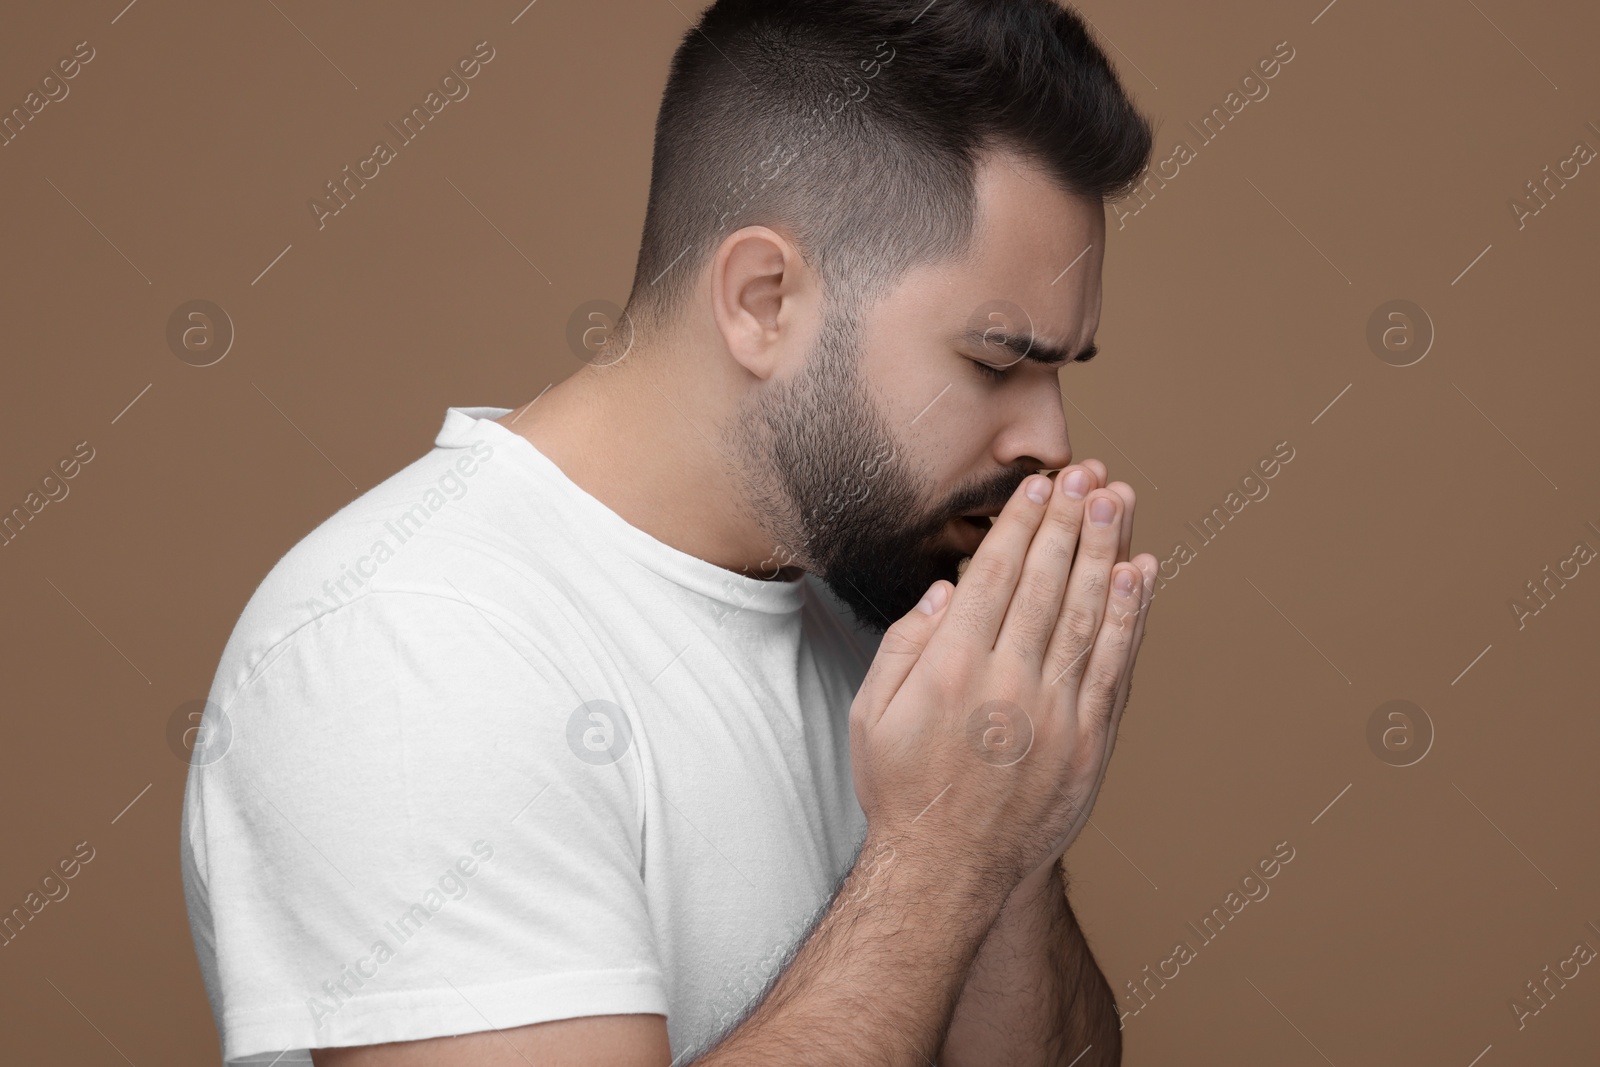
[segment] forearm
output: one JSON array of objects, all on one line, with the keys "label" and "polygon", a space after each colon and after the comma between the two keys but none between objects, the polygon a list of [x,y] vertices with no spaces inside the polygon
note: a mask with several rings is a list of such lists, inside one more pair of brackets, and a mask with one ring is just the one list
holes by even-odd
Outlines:
[{"label": "forearm", "polygon": [[889,1067],[924,1067],[940,1047],[963,982],[985,934],[1000,912],[1007,892],[981,873],[962,871],[956,864],[934,864],[883,849],[869,836],[861,855],[829,909],[760,1003],[708,1053],[692,1062],[698,1067],[723,1067],[861,1064]]},{"label": "forearm", "polygon": [[977,954],[955,1008],[944,1047],[938,1059],[939,1067],[966,1067],[997,1063],[1036,1067],[1106,1067],[1121,1064],[1120,1028],[1113,995],[1092,955],[1068,903],[1060,865],[1052,864],[1047,877],[1031,876],[1013,892]]}]

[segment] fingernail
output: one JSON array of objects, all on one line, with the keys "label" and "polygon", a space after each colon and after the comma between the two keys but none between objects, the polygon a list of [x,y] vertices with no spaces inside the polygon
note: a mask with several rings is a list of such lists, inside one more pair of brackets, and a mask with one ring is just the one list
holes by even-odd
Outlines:
[{"label": "fingernail", "polygon": [[947,587],[941,583],[935,583],[925,594],[916,606],[918,611],[930,615],[938,611],[943,605],[947,592]]},{"label": "fingernail", "polygon": [[1075,500],[1082,499],[1089,490],[1090,480],[1088,473],[1081,469],[1069,472],[1062,483],[1063,491],[1071,498]]},{"label": "fingernail", "polygon": [[1051,487],[1049,480],[1041,476],[1035,475],[1029,478],[1025,487],[1025,491],[1029,499],[1038,504],[1043,504],[1048,500]]},{"label": "fingernail", "polygon": [[1135,583],[1133,573],[1127,570],[1120,570],[1113,580],[1113,587],[1120,596],[1130,596],[1134,588]]},{"label": "fingernail", "polygon": [[1100,527],[1109,525],[1115,513],[1115,506],[1109,498],[1103,496],[1090,503],[1089,509],[1090,519],[1093,525]]}]

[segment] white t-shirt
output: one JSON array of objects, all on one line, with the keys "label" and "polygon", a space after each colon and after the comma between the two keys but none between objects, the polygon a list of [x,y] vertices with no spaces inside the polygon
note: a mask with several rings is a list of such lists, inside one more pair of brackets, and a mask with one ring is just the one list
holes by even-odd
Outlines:
[{"label": "white t-shirt", "polygon": [[308,1063],[307,1048],[394,1042],[609,1013],[665,1013],[674,1055],[696,1054],[741,1017],[834,894],[866,832],[849,769],[847,711],[879,642],[810,574],[790,583],[744,577],[659,542],[586,493],[528,441],[493,421],[509,408],[450,408],[433,450],[340,510],[283,557],[249,601],[222,655],[186,783],[181,844],[184,888],[193,938],[227,1062]]}]

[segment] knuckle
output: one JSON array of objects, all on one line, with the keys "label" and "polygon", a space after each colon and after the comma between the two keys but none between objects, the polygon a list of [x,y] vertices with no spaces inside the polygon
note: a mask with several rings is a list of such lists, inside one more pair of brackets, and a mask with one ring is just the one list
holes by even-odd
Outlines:
[{"label": "knuckle", "polygon": [[1112,631],[1119,634],[1130,634],[1140,615],[1140,607],[1135,603],[1130,603],[1113,597],[1107,606],[1106,622]]},{"label": "knuckle", "polygon": [[1109,559],[1116,549],[1120,536],[1120,526],[1126,519],[1127,512],[1124,508],[1114,512],[1112,521],[1104,527],[1097,526],[1091,522],[1085,524],[1083,540],[1083,552],[1094,560]]},{"label": "knuckle", "polygon": [[901,656],[915,653],[920,646],[909,634],[910,623],[902,618],[893,623],[884,633],[878,648],[878,655]]},{"label": "knuckle", "polygon": [[859,751],[866,745],[868,736],[866,719],[867,709],[863,703],[857,701],[852,704],[848,717],[848,733],[852,750]]},{"label": "knuckle", "polygon": [[983,554],[973,557],[965,577],[976,577],[980,585],[998,586],[1009,584],[1013,576],[1013,564],[1006,556],[995,554]]},{"label": "knuckle", "polygon": [[[1050,502],[1050,495],[1042,505],[1034,501],[1022,488],[1020,483],[997,517],[996,523],[1007,517],[1020,529],[1031,530],[1036,529],[1043,514]],[[1024,479],[1024,484],[1034,476]],[[1053,490],[1053,484],[1046,487]]]},{"label": "knuckle", "polygon": [[1098,628],[1098,621],[1094,613],[1085,609],[1081,605],[1069,604],[1060,616],[1059,627],[1069,640],[1069,645],[1075,651],[1092,643]]},{"label": "knuckle", "polygon": [[1066,566],[1078,548],[1078,531],[1069,518],[1053,518],[1048,526],[1040,530],[1027,551],[1030,558],[1040,558],[1051,566]]},{"label": "knuckle", "polygon": [[1002,532],[1006,537],[1016,536],[1016,531],[1031,533],[1037,522],[1026,514],[1018,504],[1019,499],[1033,506],[1022,494],[1006,504],[994,518],[992,523],[991,536],[996,532]]},{"label": "knuckle", "polygon": [[1076,529],[1067,522],[1063,521],[1040,533],[1030,548],[1030,559],[1040,559],[1051,568],[1065,568],[1070,564],[1078,545]]},{"label": "knuckle", "polygon": [[1061,597],[1061,587],[1054,582],[1049,575],[1038,570],[1024,571],[1020,581],[1017,593],[1013,598],[1013,603],[1020,602],[1034,615],[1042,609],[1053,618]]},{"label": "knuckle", "polygon": [[[1081,506],[1075,508],[1064,503],[1051,506],[1046,513],[1043,534],[1055,538],[1075,542],[1078,536],[1081,524]],[[1058,494],[1054,499],[1064,499]]]},{"label": "knuckle", "polygon": [[1115,672],[1096,670],[1088,675],[1081,691],[1082,701],[1090,711],[1097,713],[1108,712],[1112,709],[1120,679]]},{"label": "knuckle", "polygon": [[884,662],[881,658],[874,660],[868,669],[853,701],[851,717],[853,722],[857,714],[866,715],[868,706],[881,700],[881,692],[884,687],[883,676],[885,672]]},{"label": "knuckle", "polygon": [[969,605],[963,610],[949,615],[946,624],[955,627],[960,637],[960,644],[971,647],[976,643],[981,644],[990,630],[992,610],[989,606]]},{"label": "knuckle", "polygon": [[1081,597],[1098,604],[1105,602],[1108,586],[1108,570],[1098,566],[1085,566],[1077,576],[1078,592]]},{"label": "knuckle", "polygon": [[1041,640],[1047,637],[1056,620],[1057,612],[1050,601],[1047,583],[1041,580],[1029,581],[1027,591],[1013,600],[1011,609],[1012,613],[1009,623],[1019,637]]},{"label": "knuckle", "polygon": [[[1091,784],[1100,760],[1100,753],[1091,732],[1088,737],[1084,738],[1075,746],[1068,760],[1067,768],[1069,779],[1076,783]],[[1084,795],[1077,795],[1072,801],[1075,809],[1080,808],[1084,799]]]},{"label": "knuckle", "polygon": [[1078,686],[1084,667],[1086,657],[1080,655],[1069,658],[1063,654],[1055,659],[1050,666],[1050,677],[1053,682],[1064,684],[1070,689],[1074,689]]}]

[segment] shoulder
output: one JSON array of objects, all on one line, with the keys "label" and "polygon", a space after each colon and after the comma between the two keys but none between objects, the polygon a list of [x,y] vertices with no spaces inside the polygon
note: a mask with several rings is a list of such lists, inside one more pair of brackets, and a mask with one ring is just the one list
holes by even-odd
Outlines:
[{"label": "shoulder", "polygon": [[540,527],[540,511],[510,469],[495,470],[495,453],[491,444],[475,440],[469,448],[435,448],[340,509],[289,549],[270,570],[247,602],[224,649],[217,682],[239,686],[281,647],[327,640],[335,633],[414,641],[438,639],[437,630],[476,620],[480,627],[498,620],[513,629],[538,628],[541,612],[530,610],[530,603],[550,604],[561,595],[561,543],[555,531]]}]

